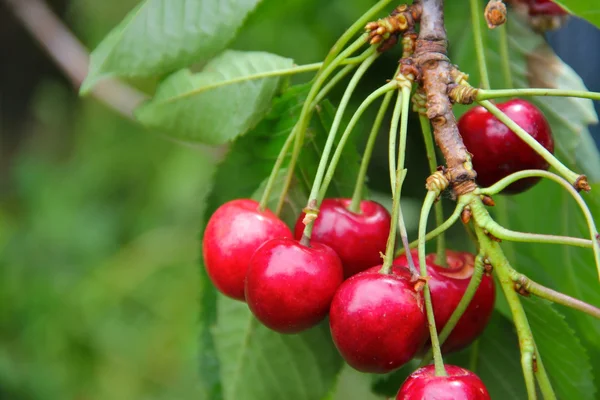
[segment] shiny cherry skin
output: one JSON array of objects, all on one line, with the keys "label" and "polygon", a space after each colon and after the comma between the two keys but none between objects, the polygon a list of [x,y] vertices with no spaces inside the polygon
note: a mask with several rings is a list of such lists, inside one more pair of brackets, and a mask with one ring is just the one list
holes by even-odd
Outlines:
[{"label": "shiny cherry skin", "polygon": [[529,0],[529,15],[533,16],[536,15],[559,16],[567,15],[568,13],[562,8],[557,4],[551,0]]},{"label": "shiny cherry skin", "polygon": [[[447,269],[435,263],[436,254],[430,254],[426,256],[427,268],[429,278],[429,284],[437,329],[439,333],[448,321],[466,290],[474,270],[474,255],[470,253],[446,250]],[[494,308],[495,298],[495,286],[493,278],[489,275],[484,273],[482,280],[472,300],[450,335],[443,344],[442,349],[445,353],[459,350],[468,346],[481,334],[489,322]],[[395,265],[407,265],[406,256],[401,256],[395,260]],[[413,250],[413,260],[418,267],[418,254]]]},{"label": "shiny cherry skin", "polygon": [[433,365],[429,365],[419,369],[411,374],[405,381],[396,396],[396,400],[490,400],[490,396],[485,386],[479,377],[470,371],[454,365],[444,365],[448,376],[435,376],[435,369]]},{"label": "shiny cherry skin", "polygon": [[245,294],[249,308],[259,321],[271,329],[281,333],[295,333],[308,329],[323,320],[326,316],[335,293],[343,281],[343,271],[341,262],[335,251],[325,245],[312,241],[310,248],[293,239],[273,239],[262,245],[251,258],[246,279]]},{"label": "shiny cherry skin", "polygon": [[337,348],[348,364],[359,371],[373,373],[386,373],[398,368],[414,357],[428,339],[428,332],[422,292],[415,290],[415,284],[411,280],[412,276],[406,268],[395,268],[392,274],[379,274],[380,265],[362,272],[346,280],[339,289],[332,302],[330,312],[330,326],[333,340]]},{"label": "shiny cherry skin", "polygon": [[[482,186],[487,187],[512,173],[527,169],[539,169],[548,170],[549,164],[506,126],[481,106],[476,106],[465,113],[458,122],[458,127],[466,147],[472,155],[473,166],[477,174],[477,182]],[[512,119],[550,152],[554,152],[554,144],[550,126],[541,111],[531,103],[520,99],[515,99],[496,105],[499,109]],[[540,178],[528,178],[516,182],[507,187],[502,193],[515,194],[525,191],[538,182]]]},{"label": "shiny cherry skin", "polygon": [[[390,227],[391,217],[387,210],[380,204],[372,201],[360,201],[360,213],[351,212],[348,208],[351,203],[351,199],[337,199],[324,199],[320,207],[319,215],[314,224],[311,237],[315,241],[326,244],[335,250],[342,262],[346,278],[380,263],[381,261],[380,253],[385,251],[388,236]],[[302,236],[305,226],[302,222],[306,214],[302,213],[296,222],[294,234],[298,241]]]},{"label": "shiny cherry skin", "polygon": [[226,203],[219,207],[209,220],[203,236],[202,245],[204,264],[210,279],[220,292],[232,298],[244,301],[244,283],[249,261],[256,250],[267,241],[275,238],[292,237],[291,231],[275,214],[268,210],[260,211],[258,202],[250,199],[237,199]]}]

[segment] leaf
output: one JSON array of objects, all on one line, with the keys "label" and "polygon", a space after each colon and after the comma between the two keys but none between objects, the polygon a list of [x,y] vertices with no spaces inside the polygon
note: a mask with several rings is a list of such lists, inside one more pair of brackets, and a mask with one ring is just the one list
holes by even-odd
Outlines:
[{"label": "leaf", "polygon": [[297,335],[281,335],[265,327],[254,318],[244,303],[219,296],[217,323],[214,330],[214,337],[221,365],[221,379],[226,383],[223,388],[225,400],[241,399],[248,400],[267,400],[271,399],[308,400],[320,399],[329,392],[342,365],[342,361],[332,343],[329,333],[329,328],[326,322],[314,328]]},{"label": "leaf", "polygon": [[338,376],[336,385],[333,391],[327,396],[326,400],[383,400],[383,397],[372,392],[371,387],[371,377],[367,374],[361,373],[346,365],[343,366]]},{"label": "leaf", "polygon": [[541,355],[544,364],[558,398],[563,399],[574,398],[595,400],[596,389],[594,385],[594,377],[589,357],[575,333],[566,322],[564,316],[560,313],[548,302],[535,299],[529,299],[523,302],[526,310],[536,344]]},{"label": "leaf", "polygon": [[111,76],[136,77],[145,77],[163,74],[189,65],[194,62],[209,59],[222,50],[233,38],[249,13],[259,4],[261,0],[144,0],[130,12],[120,24],[114,28],[91,54],[90,70],[81,88],[81,93],[86,94],[100,79]]},{"label": "leaf", "polygon": [[159,87],[154,98],[145,103],[136,110],[136,116],[140,122],[148,127],[158,129],[177,139],[214,145],[226,143],[245,133],[259,122],[268,110],[272,98],[278,88],[279,78],[275,77],[243,81],[237,84],[214,87],[212,86],[233,79],[238,79],[261,72],[265,72],[292,67],[292,60],[264,52],[250,52],[226,51],[206,65],[202,72],[193,75],[188,69],[179,71],[166,78]]},{"label": "leaf", "polygon": [[563,7],[573,14],[580,17],[585,19],[593,24],[600,29],[600,6],[597,1],[593,0],[556,0],[555,2]]}]

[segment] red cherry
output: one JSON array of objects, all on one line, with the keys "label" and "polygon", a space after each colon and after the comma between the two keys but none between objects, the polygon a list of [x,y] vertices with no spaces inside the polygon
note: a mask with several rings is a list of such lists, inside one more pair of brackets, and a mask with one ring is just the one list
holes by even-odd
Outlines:
[{"label": "red cherry", "polygon": [[490,396],[485,386],[479,377],[470,371],[453,365],[444,365],[448,376],[435,376],[435,369],[433,365],[429,365],[415,371],[405,380],[396,397],[397,400],[489,400]]},{"label": "red cherry", "polygon": [[335,345],[348,364],[359,371],[375,373],[385,373],[400,367],[414,357],[429,337],[422,293],[416,291],[409,271],[405,268],[396,268],[392,274],[379,274],[379,266],[358,274],[345,281],[334,296],[330,311],[330,328]]},{"label": "red cherry", "polygon": [[[351,199],[326,199],[321,203],[319,214],[314,224],[311,238],[316,241],[327,245],[334,249],[341,259],[344,269],[344,273],[346,278],[373,266],[381,262],[380,252],[385,252],[387,240],[389,233],[391,216],[381,204],[371,201],[360,201],[360,213],[355,213],[349,210]],[[302,236],[305,226],[302,222],[305,214],[303,212],[298,219],[295,226],[295,237],[299,240]]]},{"label": "red cherry", "polygon": [[343,270],[338,255],[328,246],[314,242],[308,247],[292,239],[273,239],[261,246],[251,258],[246,280],[246,299],[250,309],[259,321],[268,327],[281,333],[296,333],[309,328],[323,320],[327,314],[333,297],[343,280]]},{"label": "red cherry", "polygon": [[[448,321],[466,290],[474,270],[474,255],[470,253],[447,250],[446,255],[448,268],[435,264],[436,254],[429,254],[426,258],[429,284],[437,329],[439,333]],[[441,349],[446,353],[461,349],[469,345],[482,333],[490,319],[494,308],[495,298],[495,285],[492,277],[484,274],[481,282],[472,300],[450,335],[444,343]],[[401,256],[395,260],[394,265],[407,266],[406,256]],[[419,266],[417,251],[412,251],[415,264]]]},{"label": "red cherry", "polygon": [[[548,163],[506,126],[480,105],[471,109],[462,116],[457,124],[466,147],[472,155],[473,166],[477,173],[477,182],[486,188],[512,173],[527,169],[549,169]],[[554,152],[554,144],[550,126],[541,111],[529,102],[519,99],[514,99],[496,106],[526,131],[550,152]],[[518,181],[507,187],[503,193],[513,194],[522,192],[538,182],[540,178],[530,178]]]},{"label": "red cherry", "polygon": [[238,199],[226,203],[219,207],[209,220],[203,236],[203,254],[204,262],[208,275],[215,286],[224,294],[235,299],[244,300],[244,282],[250,258],[259,247],[269,239],[293,236],[290,230],[275,214],[268,210],[261,211],[258,209],[259,203],[250,199]]},{"label": "red cherry", "polygon": [[562,16],[568,14],[564,9],[557,4],[550,0],[530,0],[529,9],[529,15],[533,16],[536,15]]}]

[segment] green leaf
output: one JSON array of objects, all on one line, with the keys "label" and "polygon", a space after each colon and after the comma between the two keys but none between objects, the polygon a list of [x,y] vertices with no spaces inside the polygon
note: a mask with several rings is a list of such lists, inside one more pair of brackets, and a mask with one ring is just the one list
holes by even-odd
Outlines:
[{"label": "green leaf", "polygon": [[261,2],[259,0],[144,0],[130,12],[120,24],[114,28],[91,54],[90,70],[81,88],[81,92],[85,94],[101,79],[108,76],[145,77],[163,74],[189,65],[194,62],[208,59],[224,49],[239,29],[247,16]]},{"label": "green leaf", "polygon": [[555,2],[559,4],[573,14],[580,17],[585,19],[595,25],[595,26],[600,28],[600,4],[595,0],[556,0]]},{"label": "green leaf", "polygon": [[355,370],[348,365],[344,365],[339,374],[334,390],[327,396],[326,400],[384,400],[383,396],[375,394],[371,389],[371,377],[367,374],[361,373]]},{"label": "green leaf", "polygon": [[297,335],[282,335],[270,330],[262,325],[253,317],[245,303],[219,296],[217,323],[214,330],[214,337],[221,365],[221,379],[225,384],[223,390],[225,400],[242,399],[246,400],[293,399],[313,400],[323,398],[330,390],[343,363],[331,341],[327,322]]},{"label": "green leaf", "polygon": [[548,302],[535,299],[527,299],[524,303],[535,341],[558,398],[563,399],[571,398],[592,400],[596,398],[596,389],[594,385],[594,377],[589,357],[575,333],[566,322],[564,316],[560,313]]},{"label": "green leaf", "polygon": [[275,77],[243,81],[234,85],[214,86],[232,79],[238,79],[261,72],[265,72],[292,67],[292,60],[264,52],[250,52],[226,51],[206,65],[202,72],[193,75],[189,70],[181,70],[168,77],[159,87],[154,98],[139,107],[136,111],[136,116],[140,122],[148,127],[158,129],[173,137],[188,141],[216,145],[226,143],[245,133],[259,122],[268,110],[273,96],[278,88],[279,78]]}]

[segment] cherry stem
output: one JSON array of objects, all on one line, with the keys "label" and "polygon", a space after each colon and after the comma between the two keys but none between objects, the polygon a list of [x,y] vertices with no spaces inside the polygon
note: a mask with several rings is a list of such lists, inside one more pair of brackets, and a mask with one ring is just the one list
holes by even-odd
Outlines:
[{"label": "cherry stem", "polygon": [[401,188],[407,171],[398,169],[396,172],[396,178],[394,186],[393,201],[391,218],[390,229],[386,246],[386,252],[384,256],[384,261],[382,267],[379,272],[383,274],[390,274],[391,272],[394,256],[397,229],[399,218],[401,212],[400,205]]},{"label": "cherry stem", "polygon": [[318,196],[319,204],[325,196],[331,182],[334,176],[338,163],[342,156],[344,147],[358,121],[359,121],[365,111],[375,100],[383,95],[396,89],[396,82],[389,82],[373,92],[362,102],[356,110],[340,138],[333,156],[325,174]]},{"label": "cherry stem", "polygon": [[483,42],[483,32],[481,26],[483,20],[479,0],[470,0],[470,6],[475,48],[478,62],[481,84],[484,89],[490,89],[490,84],[486,62],[485,49]]},{"label": "cherry stem", "polygon": [[484,100],[477,102],[481,105],[499,120],[503,123],[521,139],[525,142],[542,157],[564,177],[574,185],[580,177],[580,175],[572,171],[563,164],[551,153],[528,133],[517,124],[509,117],[488,100]]},{"label": "cherry stem", "polygon": [[[295,135],[295,140],[291,158],[288,167],[288,172],[286,176],[276,210],[278,215],[282,208],[294,175],[294,170],[302,148],[305,133],[311,118],[313,109],[313,100],[318,94],[319,90],[325,81],[340,63],[365,44],[366,35],[363,35],[342,52],[329,64],[323,64],[322,69],[317,74],[315,81],[312,86],[303,105],[299,118],[293,129]],[[369,53],[376,51],[374,47],[371,47],[364,52]]]},{"label": "cherry stem", "polygon": [[548,171],[538,170],[525,170],[510,175],[497,182],[496,184],[484,189],[479,189],[475,192],[482,194],[495,194],[503,190],[504,188],[520,179],[532,177],[538,177],[550,179],[559,184],[568,191],[578,204],[585,217],[590,234],[597,271],[600,279],[600,237],[590,210],[581,196],[572,185],[564,179],[555,174]]},{"label": "cherry stem", "polygon": [[[307,208],[311,208],[318,207],[323,197],[319,197],[319,190],[325,192],[331,178],[328,181],[325,175],[326,182],[323,181],[331,151],[335,143],[335,139],[345,112],[351,97],[359,82],[373,62],[379,57],[379,53],[373,53],[359,66],[347,86],[334,117],[317,169],[309,197]],[[303,237],[310,239],[315,218],[306,224],[304,231]],[[343,134],[351,130],[357,119],[354,116]],[[334,162],[332,158],[333,170],[339,160],[339,154]],[[375,97],[369,96],[361,106],[368,100],[373,101]],[[338,146],[341,152],[342,138]],[[337,148],[335,154],[338,153]]]},{"label": "cherry stem", "polygon": [[[426,153],[430,169],[430,173],[433,174],[437,169],[437,161],[431,128],[430,122],[426,115],[419,113],[419,118],[424,141],[425,145]],[[436,257],[436,264],[447,268],[445,234],[441,233],[437,238]],[[435,211],[436,225],[438,226],[442,225],[444,221],[443,206],[440,200],[435,203],[434,209]]]},{"label": "cherry stem", "polygon": [[[435,320],[430,291],[429,284],[427,280],[423,288],[429,329],[431,341],[431,345],[435,367],[435,376],[447,376],[444,366]],[[419,221],[418,242],[418,250],[420,274],[426,281],[428,277],[425,251],[425,241],[427,222],[429,214],[434,202],[439,195],[439,191],[429,190],[423,203]]]},{"label": "cherry stem", "polygon": [[539,96],[568,97],[581,98],[595,100],[600,100],[600,93],[596,92],[569,90],[538,88],[523,88],[521,89],[484,90],[481,89],[477,91],[476,101],[481,101],[491,99],[510,97]]},{"label": "cherry stem", "polygon": [[362,200],[362,195],[368,168],[379,131],[394,92],[389,90],[385,95],[371,129],[363,154],[360,167],[350,205],[348,208],[350,212],[361,213],[360,204]]},{"label": "cherry stem", "polygon": [[[464,294],[442,330],[439,334],[439,340],[442,345],[448,338],[471,302],[481,282],[484,271],[484,266],[483,257],[481,254],[476,257],[473,273]],[[421,362],[421,366],[429,364],[432,356],[432,350],[430,349]]]},{"label": "cherry stem", "polygon": [[510,64],[510,55],[508,43],[508,35],[506,23],[498,28],[500,37],[499,40],[499,49],[503,75],[504,83],[505,87],[511,89],[514,87],[511,71]]},{"label": "cherry stem", "polygon": [[396,179],[395,180],[397,170],[396,163],[396,145],[398,132],[398,128],[400,121],[402,110],[402,94],[399,90],[394,107],[391,121],[390,125],[388,147],[388,164],[390,180],[390,185],[392,193],[395,193],[394,187]]},{"label": "cherry stem", "polygon": [[356,33],[364,28],[364,26],[389,4],[393,0],[380,0],[368,10],[347,29],[332,47],[323,62],[323,66],[328,66],[336,57],[341,50],[351,39]]},{"label": "cherry stem", "polygon": [[511,268],[511,278],[513,282],[519,286],[518,293],[526,296],[532,294],[536,296],[550,301],[585,313],[600,320],[600,308],[594,306],[585,302],[567,295],[544,286],[532,280],[523,274]]},{"label": "cherry stem", "polygon": [[[498,243],[488,237],[482,225],[491,218],[479,197],[474,194],[464,195],[470,199],[469,204],[473,212],[473,220],[475,224],[475,229],[480,245],[480,251],[492,264],[510,308],[518,335],[521,354],[521,361],[529,400],[537,399],[537,395],[535,383],[535,377],[537,376],[541,391],[545,399],[556,399],[555,395],[542,363],[541,357],[536,348],[535,342],[525,312],[518,295],[515,291],[511,275],[511,267]],[[537,368],[532,364],[535,356]]]},{"label": "cherry stem", "polygon": [[[461,214],[463,207],[467,203],[459,201],[454,211],[449,218],[430,232],[425,236],[425,240],[428,241],[435,238],[444,232],[452,226],[459,218]],[[411,249],[418,248],[418,240],[416,240],[412,242],[407,246]],[[396,257],[406,253],[407,251],[406,249],[402,248],[396,252]]]}]

